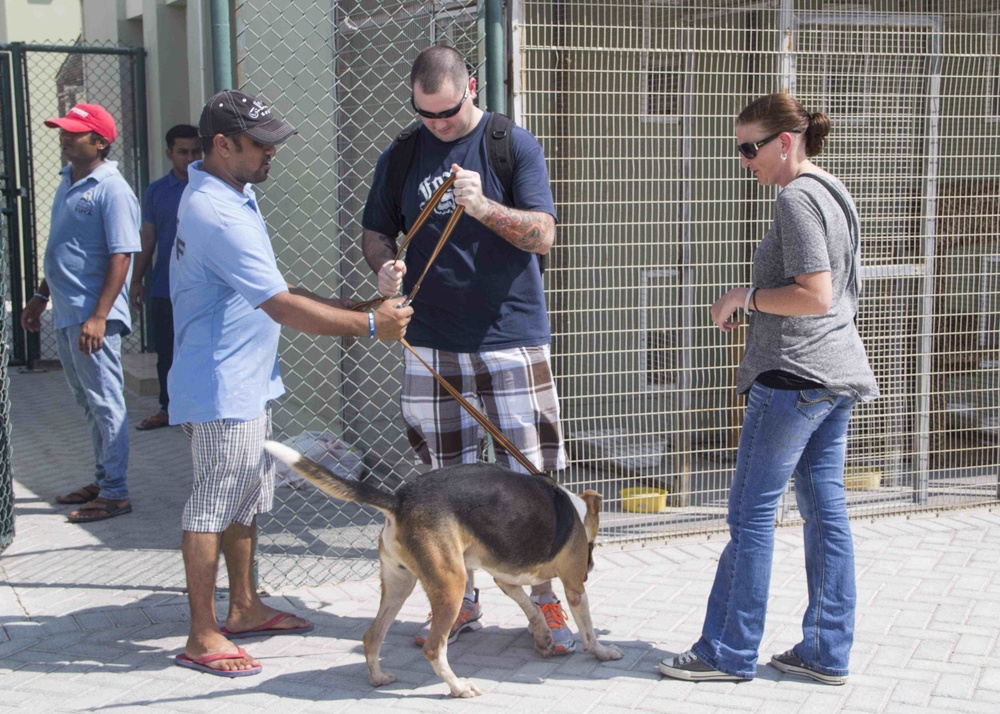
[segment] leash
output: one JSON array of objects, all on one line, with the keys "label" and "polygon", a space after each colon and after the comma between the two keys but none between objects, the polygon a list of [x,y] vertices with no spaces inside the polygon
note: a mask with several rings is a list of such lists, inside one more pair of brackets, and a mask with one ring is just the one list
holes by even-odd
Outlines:
[{"label": "leash", "polygon": [[[426,222],[446,193],[454,184],[456,177],[453,173],[432,195],[405,236],[398,250],[394,262],[401,259],[408,244]],[[418,279],[410,293],[400,305],[407,306],[413,301],[430,267],[449,238],[464,210],[464,206],[457,205],[444,229],[435,248],[426,264],[423,272]],[[383,296],[357,304],[350,309],[354,311],[366,311],[380,304],[389,298]]]},{"label": "leash", "polygon": [[544,472],[540,470],[494,425],[480,412],[456,389],[435,371],[416,351],[403,337],[400,341],[432,375],[444,388],[493,438],[499,444],[532,474],[547,476]]},{"label": "leash", "polygon": [[[429,372],[434,378],[491,436],[501,446],[532,474],[548,476],[534,465],[514,444],[473,405],[426,362],[404,338],[399,340]],[[453,173],[432,195],[404,238],[394,260],[400,260],[408,244],[428,219],[445,194],[454,184],[456,177]],[[463,206],[457,204],[421,274],[410,293],[400,305],[405,306],[411,303],[419,290],[430,267],[449,238],[464,210]],[[352,311],[366,311],[390,298],[380,297],[353,306]]]}]

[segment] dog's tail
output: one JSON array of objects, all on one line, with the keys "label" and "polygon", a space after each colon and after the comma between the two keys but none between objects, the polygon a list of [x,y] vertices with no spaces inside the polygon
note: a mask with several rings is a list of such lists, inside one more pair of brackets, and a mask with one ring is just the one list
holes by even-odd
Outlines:
[{"label": "dog's tail", "polygon": [[288,465],[328,495],[340,500],[365,504],[391,514],[395,512],[396,501],[392,494],[361,482],[342,478],[288,446],[274,441],[264,441],[264,447],[272,456]]}]

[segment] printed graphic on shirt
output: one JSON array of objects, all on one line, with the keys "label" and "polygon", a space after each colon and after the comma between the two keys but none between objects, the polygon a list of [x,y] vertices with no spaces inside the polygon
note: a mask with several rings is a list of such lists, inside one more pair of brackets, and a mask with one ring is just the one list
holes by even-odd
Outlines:
[{"label": "printed graphic on shirt", "polygon": [[78,201],[75,207],[75,212],[91,216],[94,208],[93,198],[94,192],[92,188],[84,193]]},{"label": "printed graphic on shirt", "polygon": [[[420,182],[418,188],[421,198],[419,206],[421,212],[433,194],[451,175],[451,171],[449,170],[438,176],[428,176]],[[441,216],[450,216],[454,211],[457,205],[454,197],[453,190],[449,190],[442,198],[438,205],[434,208],[434,214]]]}]

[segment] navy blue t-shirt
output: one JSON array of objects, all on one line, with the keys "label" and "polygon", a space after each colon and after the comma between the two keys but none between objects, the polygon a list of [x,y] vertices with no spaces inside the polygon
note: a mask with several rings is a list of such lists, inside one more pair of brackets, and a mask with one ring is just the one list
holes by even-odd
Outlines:
[{"label": "navy blue t-shirt", "polygon": [[[537,255],[520,250],[470,216],[463,214],[449,239],[429,271],[414,301],[414,315],[406,333],[412,345],[463,353],[548,344],[551,337]],[[404,226],[396,226],[390,213],[386,179],[388,149],[378,160],[362,220],[363,228],[394,237],[401,231],[407,231],[435,190],[448,178],[452,164],[480,173],[486,197],[521,210],[540,211],[556,215],[543,153],[536,139],[523,128],[515,127],[511,138],[515,165],[512,196],[506,196],[496,176],[489,170],[484,135],[489,113],[485,113],[473,131],[454,142],[442,142],[423,126],[419,129],[414,160],[406,177],[402,202]],[[407,268],[403,289],[407,295],[420,276],[456,204],[450,190],[408,247],[404,258]]]},{"label": "navy blue t-shirt", "polygon": [[169,276],[169,259],[177,231],[177,213],[180,199],[189,181],[176,178],[171,170],[163,177],[152,183],[147,187],[142,208],[142,222],[152,224],[155,228],[156,242],[156,256],[152,274],[151,297],[170,299]]}]

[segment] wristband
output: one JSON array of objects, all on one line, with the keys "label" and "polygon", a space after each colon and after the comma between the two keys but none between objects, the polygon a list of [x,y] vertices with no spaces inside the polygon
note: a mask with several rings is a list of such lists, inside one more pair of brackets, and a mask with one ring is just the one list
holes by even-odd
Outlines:
[{"label": "wristband", "polygon": [[756,289],[755,287],[750,287],[745,298],[744,307],[744,311],[749,314],[751,312],[750,307],[751,301]]},{"label": "wristband", "polygon": [[50,298],[47,296],[37,292],[35,292],[33,296],[41,299],[44,301],[48,302]]},{"label": "wristband", "polygon": [[371,339],[375,339],[375,319],[374,312],[368,312],[369,337]]},{"label": "wristband", "polygon": [[753,311],[758,313],[759,309],[756,302],[757,293],[757,289],[755,287],[753,294],[752,301]]}]

